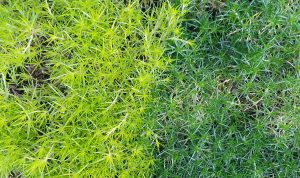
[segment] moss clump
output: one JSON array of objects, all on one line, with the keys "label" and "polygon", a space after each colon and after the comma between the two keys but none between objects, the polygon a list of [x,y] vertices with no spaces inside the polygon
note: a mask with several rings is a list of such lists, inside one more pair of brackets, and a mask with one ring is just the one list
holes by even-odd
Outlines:
[{"label": "moss clump", "polygon": [[165,44],[168,39],[174,37],[178,32],[177,24],[180,16],[179,11],[165,4],[146,13],[141,10],[139,2],[135,1],[126,4],[116,1],[101,0],[73,1],[60,0],[48,1],[7,1],[0,6],[0,54],[1,58],[0,103],[0,176],[4,177],[16,175],[21,175],[25,177],[38,177],[73,176],[85,177],[90,176],[113,177],[148,177],[152,174],[153,166],[155,159],[152,153],[156,140],[152,130],[146,125],[151,120],[145,120],[143,116],[149,102],[155,100],[149,95],[153,85],[157,80],[159,73],[164,70],[169,60],[163,56]]}]

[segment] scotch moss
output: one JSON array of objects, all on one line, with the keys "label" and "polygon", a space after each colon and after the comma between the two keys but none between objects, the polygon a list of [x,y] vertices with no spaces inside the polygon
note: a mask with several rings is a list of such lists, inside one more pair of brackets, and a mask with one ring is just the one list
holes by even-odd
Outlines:
[{"label": "scotch moss", "polygon": [[155,162],[153,150],[159,143],[155,134],[147,124],[152,119],[144,119],[144,113],[149,103],[154,100],[150,92],[159,75],[165,68],[170,59],[163,56],[167,39],[176,38],[178,31],[177,25],[181,15],[180,11],[171,7],[168,3],[144,12],[137,0],[126,3],[119,1],[102,0],[72,1],[59,0],[51,1],[28,1],[4,1],[0,7],[0,41],[1,71],[0,120],[0,177],[19,175],[26,177],[54,177],[59,176],[70,177],[148,177],[152,175]]}]

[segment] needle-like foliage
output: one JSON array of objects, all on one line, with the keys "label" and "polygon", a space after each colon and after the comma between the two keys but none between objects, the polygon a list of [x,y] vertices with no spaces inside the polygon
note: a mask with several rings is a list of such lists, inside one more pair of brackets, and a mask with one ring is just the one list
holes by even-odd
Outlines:
[{"label": "needle-like foliage", "polygon": [[299,31],[300,5],[298,0],[87,0],[0,0],[0,177],[178,177],[300,177],[300,35]]},{"label": "needle-like foliage", "polygon": [[182,38],[193,41],[193,46],[178,41],[170,44],[169,54],[176,58],[171,69],[165,74],[171,79],[167,85],[161,85],[155,90],[160,99],[150,115],[157,113],[158,129],[163,147],[157,155],[162,160],[158,174],[164,177],[300,177],[300,61],[299,0],[254,0],[250,1],[240,0],[191,0],[185,22],[181,25],[185,32]]},{"label": "needle-like foliage", "polygon": [[164,70],[170,59],[163,56],[165,43],[170,39],[175,38],[178,33],[174,33],[177,28],[181,12],[165,3],[147,10],[141,8],[142,4],[137,1],[88,0],[84,1],[48,0],[43,1],[29,0],[13,0],[11,1],[2,1],[0,7],[0,71],[1,75],[0,116],[0,177],[14,176],[35,177],[75,176],[84,177],[148,177],[152,175],[155,161],[152,151],[159,143],[153,131],[146,125],[153,119],[145,120],[143,116],[149,102],[155,99],[150,96],[151,88],[158,79],[159,73]]}]

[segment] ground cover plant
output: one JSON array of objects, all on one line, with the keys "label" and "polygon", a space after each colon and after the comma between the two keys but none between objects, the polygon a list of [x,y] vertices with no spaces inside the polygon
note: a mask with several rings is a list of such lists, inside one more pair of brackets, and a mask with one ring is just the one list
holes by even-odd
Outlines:
[{"label": "ground cover plant", "polygon": [[170,77],[170,83],[163,85],[158,85],[155,91],[160,99],[151,113],[151,117],[157,117],[157,131],[163,146],[156,158],[161,159],[158,172],[161,177],[300,177],[300,137],[299,133],[300,87],[299,29],[299,1],[243,1],[195,0],[190,3],[188,12],[182,25],[184,41],[191,41],[193,45],[188,45],[179,41],[169,44],[168,55],[175,59],[172,68],[164,74]]},{"label": "ground cover plant", "polygon": [[234,0],[175,0],[169,1],[147,0],[25,0],[0,0],[0,177],[300,177],[300,85],[299,2],[295,0],[254,0],[250,1]]},{"label": "ground cover plant", "polygon": [[58,176],[69,177],[150,177],[153,173],[155,158],[152,151],[159,144],[156,134],[146,125],[153,123],[152,119],[146,120],[143,116],[148,105],[153,99],[150,95],[151,88],[158,78],[159,73],[164,70],[170,59],[163,54],[167,39],[176,38],[175,30],[180,18],[180,12],[173,8],[168,3],[160,4],[159,8],[145,9],[146,4],[135,1],[124,2],[107,0],[69,1],[64,0],[44,1],[29,0],[25,1],[1,1],[0,12],[0,49],[1,53],[0,112],[0,177],[54,177]]}]

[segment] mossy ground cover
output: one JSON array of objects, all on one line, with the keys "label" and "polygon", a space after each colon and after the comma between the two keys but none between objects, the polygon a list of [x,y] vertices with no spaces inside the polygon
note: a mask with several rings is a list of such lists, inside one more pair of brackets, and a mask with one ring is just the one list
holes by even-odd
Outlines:
[{"label": "mossy ground cover", "polygon": [[157,156],[160,160],[159,172],[162,177],[300,177],[300,134],[299,130],[300,122],[300,91],[299,20],[299,1],[238,1],[196,0],[191,2],[189,9],[182,24],[184,31],[182,39],[194,41],[192,46],[179,42],[169,44],[167,54],[175,60],[171,69],[164,74],[170,77],[170,82],[165,85],[158,85],[156,90],[160,100],[156,103],[156,109],[151,113],[156,113],[158,124],[158,133],[161,137],[164,146]]},{"label": "mossy ground cover", "polygon": [[227,1],[215,0],[163,1],[71,0],[25,0],[1,0],[0,8],[0,177],[300,177],[300,109],[299,4],[298,0],[260,1]]},{"label": "mossy ground cover", "polygon": [[143,116],[148,105],[153,99],[150,95],[151,88],[157,81],[160,72],[164,70],[170,59],[163,55],[167,39],[176,37],[175,31],[181,13],[167,4],[161,4],[159,8],[148,11],[142,10],[141,5],[138,1],[126,2],[89,0],[91,1],[33,1],[10,1],[2,2],[0,12],[1,16],[0,20],[1,68],[1,92],[0,115],[1,119],[0,146],[0,176],[4,177],[16,175],[21,175],[25,177],[53,177],[57,176],[86,177],[90,176],[113,177],[148,177],[153,174],[155,159],[152,151],[158,143],[156,136],[148,125],[152,120],[146,120]]}]

